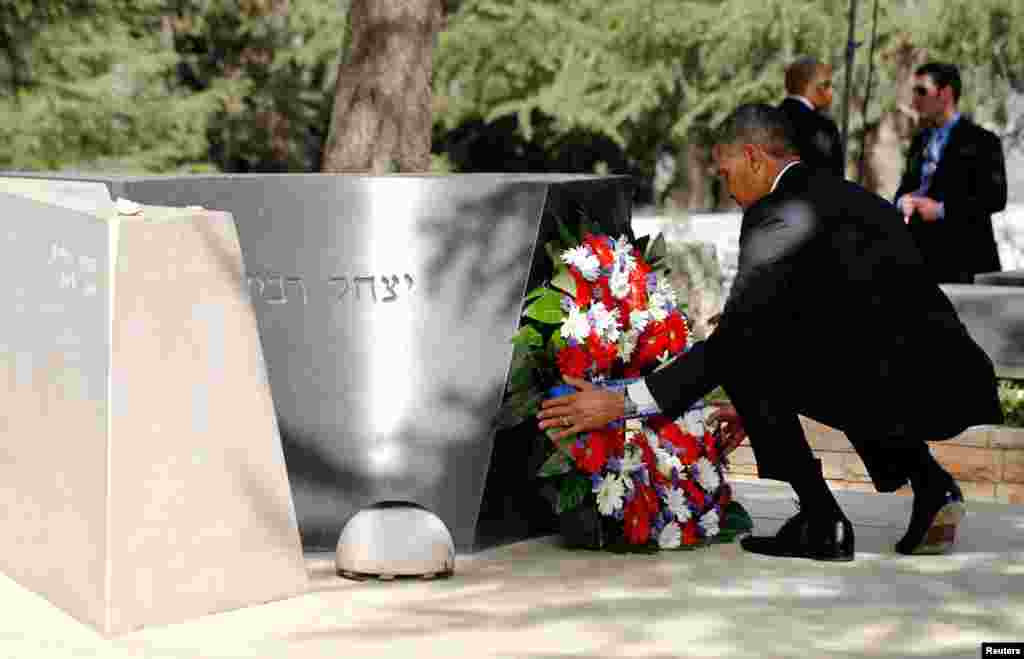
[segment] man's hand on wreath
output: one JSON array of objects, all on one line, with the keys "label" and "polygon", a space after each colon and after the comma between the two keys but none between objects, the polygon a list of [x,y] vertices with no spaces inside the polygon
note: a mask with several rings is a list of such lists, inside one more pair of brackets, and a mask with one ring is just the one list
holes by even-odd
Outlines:
[{"label": "man's hand on wreath", "polygon": [[539,427],[544,430],[552,428],[560,430],[552,439],[556,440],[574,434],[602,429],[612,422],[622,417],[625,411],[625,398],[623,394],[603,389],[579,378],[565,377],[565,382],[579,389],[578,393],[559,397],[543,401],[541,410],[537,415],[540,420]]},{"label": "man's hand on wreath", "polygon": [[747,436],[742,419],[733,405],[725,403],[714,403],[715,408],[710,419],[712,423],[717,421],[722,441],[722,454],[726,456],[740,446]]}]

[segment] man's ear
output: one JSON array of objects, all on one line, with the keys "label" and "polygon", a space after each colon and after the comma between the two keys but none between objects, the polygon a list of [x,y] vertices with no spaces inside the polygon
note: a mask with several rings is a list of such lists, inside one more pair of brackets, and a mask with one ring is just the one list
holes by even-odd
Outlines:
[{"label": "man's ear", "polygon": [[753,172],[759,171],[763,158],[763,151],[759,145],[751,144],[744,144],[743,149],[744,157]]}]

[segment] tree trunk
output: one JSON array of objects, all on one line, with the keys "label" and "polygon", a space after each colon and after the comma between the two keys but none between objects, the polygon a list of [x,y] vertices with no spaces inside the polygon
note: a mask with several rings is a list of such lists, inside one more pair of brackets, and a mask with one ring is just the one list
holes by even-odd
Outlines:
[{"label": "tree trunk", "polygon": [[431,83],[434,42],[443,18],[441,0],[352,0],[349,17],[351,40],[347,54],[340,63],[330,131],[322,162],[322,172],[368,172],[378,174],[395,171],[408,172],[429,170],[432,126],[431,99]]}]

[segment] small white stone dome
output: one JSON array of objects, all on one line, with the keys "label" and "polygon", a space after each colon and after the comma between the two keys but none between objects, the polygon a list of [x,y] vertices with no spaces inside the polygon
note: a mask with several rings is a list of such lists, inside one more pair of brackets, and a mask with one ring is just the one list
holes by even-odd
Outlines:
[{"label": "small white stone dome", "polygon": [[455,550],[452,535],[440,518],[433,513],[414,504],[389,502],[376,504],[357,513],[347,522],[340,535],[336,553],[336,567],[340,575],[353,578],[408,576],[450,576],[454,569]]}]

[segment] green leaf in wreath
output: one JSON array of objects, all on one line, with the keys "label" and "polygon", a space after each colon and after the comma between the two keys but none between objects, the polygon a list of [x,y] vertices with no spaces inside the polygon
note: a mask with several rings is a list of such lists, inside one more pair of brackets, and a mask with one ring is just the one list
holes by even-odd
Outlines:
[{"label": "green leaf in wreath", "polygon": [[560,238],[563,244],[566,249],[578,246],[579,244],[579,239],[571,232],[567,226],[559,216],[555,215],[556,222]]},{"label": "green leaf in wreath", "polygon": [[633,245],[638,251],[641,255],[645,254],[650,239],[650,235],[645,235],[633,241]]},{"label": "green leaf in wreath", "polygon": [[525,316],[546,324],[560,324],[563,322],[565,315],[561,308],[561,294],[553,290],[548,290],[541,296],[530,304],[524,312]]},{"label": "green leaf in wreath", "polygon": [[524,298],[524,302],[530,301],[538,297],[544,293],[548,289],[544,286],[539,286],[528,293]]},{"label": "green leaf in wreath", "polygon": [[653,241],[649,243],[644,254],[644,260],[654,268],[654,264],[664,259],[667,253],[667,245],[664,236],[660,233]]},{"label": "green leaf in wreath", "polygon": [[548,342],[548,348],[551,353],[554,354],[563,349],[568,345],[565,339],[562,337],[560,332],[556,331],[550,335]]},{"label": "green leaf in wreath", "polygon": [[572,510],[579,506],[584,500],[592,488],[591,481],[578,472],[574,472],[562,481],[559,492],[558,506],[556,512],[560,514],[567,511]]},{"label": "green leaf in wreath", "polygon": [[529,367],[529,365],[524,364],[524,365],[514,370],[510,377],[510,388],[516,390],[530,387],[533,382],[533,369]]},{"label": "green leaf in wreath", "polygon": [[544,343],[543,336],[533,327],[529,325],[523,325],[513,337],[511,342],[518,347],[526,348],[535,347],[543,347]]},{"label": "green leaf in wreath", "polygon": [[563,267],[557,271],[551,282],[552,286],[575,298],[577,290],[576,282],[569,272],[568,267]]},{"label": "green leaf in wreath", "polygon": [[545,244],[545,250],[551,261],[553,269],[558,270],[559,266],[564,265],[561,259],[561,254],[555,241],[550,241]]},{"label": "green leaf in wreath", "polygon": [[573,467],[573,462],[567,455],[560,451],[556,451],[545,461],[538,471],[537,476],[543,478],[565,474],[571,471]]},{"label": "green leaf in wreath", "polygon": [[720,528],[723,532],[727,530],[736,533],[749,531],[753,529],[753,521],[746,509],[738,502],[733,500],[725,507],[720,524]]}]

